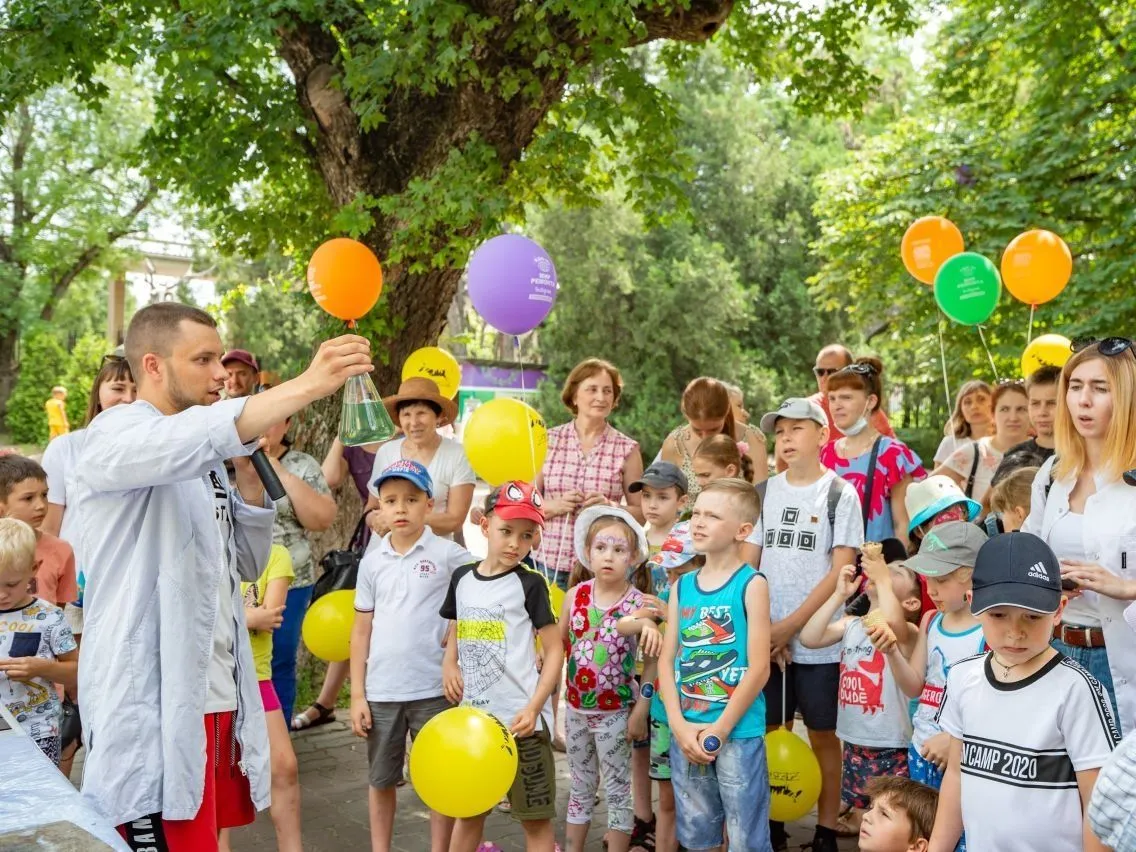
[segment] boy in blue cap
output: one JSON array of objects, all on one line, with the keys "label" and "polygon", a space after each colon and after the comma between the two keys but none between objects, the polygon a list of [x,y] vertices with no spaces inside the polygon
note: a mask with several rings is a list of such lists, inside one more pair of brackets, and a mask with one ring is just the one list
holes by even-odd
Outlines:
[{"label": "boy in blue cap", "polygon": [[[413,460],[400,459],[384,469],[374,483],[383,520],[390,532],[367,551],[360,564],[355,595],[355,620],[351,640],[350,670],[352,727],[357,736],[366,738],[369,763],[369,813],[373,847],[389,849],[393,833],[397,784],[402,780],[407,733],[415,736],[429,720],[450,707],[443,690],[443,641],[449,623],[438,614],[456,569],[476,559],[460,545],[434,534],[424,521],[433,507],[433,483],[425,466]],[[455,821],[434,812],[431,816],[431,852],[447,850]],[[382,630],[372,630],[377,621]]]}]

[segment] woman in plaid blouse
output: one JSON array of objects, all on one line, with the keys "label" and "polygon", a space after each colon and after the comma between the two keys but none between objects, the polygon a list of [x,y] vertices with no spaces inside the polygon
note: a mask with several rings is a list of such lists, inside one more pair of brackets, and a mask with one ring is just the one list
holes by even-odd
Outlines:
[{"label": "woman in plaid blouse", "polygon": [[641,495],[628,493],[627,487],[641,477],[644,469],[637,442],[607,424],[607,418],[618,402],[623,385],[619,370],[607,361],[590,358],[577,365],[567,379],[560,398],[575,416],[574,420],[548,431],[548,454],[536,485],[544,497],[546,524],[537,557],[549,579],[565,590],[574,559],[573,532],[575,518],[582,509],[602,503],[620,504],[624,499],[630,512],[642,523]]}]

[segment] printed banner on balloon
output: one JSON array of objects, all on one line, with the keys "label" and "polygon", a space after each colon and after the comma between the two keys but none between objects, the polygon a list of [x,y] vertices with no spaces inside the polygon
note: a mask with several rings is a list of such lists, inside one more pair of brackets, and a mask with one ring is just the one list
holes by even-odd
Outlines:
[{"label": "printed banner on balloon", "polygon": [[965,246],[961,232],[952,222],[942,216],[928,216],[916,220],[906,231],[901,242],[901,257],[906,268],[911,275],[924,284],[930,285],[934,282],[936,274],[946,260],[964,251]]},{"label": "printed banner on balloon", "polygon": [[428,378],[434,381],[442,396],[451,399],[455,397],[460,389],[461,377],[461,369],[458,361],[449,353],[437,347],[423,347],[412,353],[404,363],[401,376],[403,381],[413,378]]},{"label": "printed banner on balloon", "polygon": [[1023,377],[1028,377],[1037,370],[1047,366],[1062,368],[1072,355],[1071,342],[1068,338],[1058,334],[1044,334],[1035,339],[1028,345],[1023,353],[1021,363],[1021,373]]},{"label": "printed banner on balloon", "polygon": [[935,278],[934,293],[938,305],[951,320],[966,325],[977,325],[989,319],[996,307],[1000,298],[1001,286],[997,269],[991,261],[978,253],[964,252],[949,259],[941,266]]},{"label": "printed banner on balloon", "polygon": [[[511,788],[517,772],[518,756],[515,738],[502,723],[488,713],[468,706],[459,706],[442,712],[429,720],[414,739],[414,746],[410,753],[410,776],[415,792],[428,807],[443,815],[456,818],[471,818],[491,810]],[[465,674],[466,694],[481,694],[493,681],[506,677],[504,658],[491,653],[474,655],[476,666]],[[498,622],[458,623],[458,639],[478,643],[493,642],[490,635],[463,635],[463,631],[501,628]]]},{"label": "printed banner on balloon", "polygon": [[547,252],[535,242],[521,235],[508,234],[495,237],[482,244],[473,254],[467,270],[468,292],[475,309],[488,324],[505,334],[520,335],[533,330],[547,317],[555,302],[558,292],[558,282],[555,268]]},{"label": "printed banner on balloon", "polygon": [[793,822],[808,814],[819,799],[821,784],[821,773],[818,760],[808,745],[796,734],[784,728],[780,728],[766,735],[765,744],[771,793],[769,815],[770,819],[782,822]]},{"label": "printed banner on balloon", "polygon": [[538,412],[520,400],[501,396],[476,408],[463,430],[463,445],[468,459],[475,472],[491,486],[495,487],[509,480],[533,481],[541,471],[547,452],[547,430],[544,420]]},{"label": "printed banner on balloon", "polygon": [[1058,235],[1046,230],[1037,229],[1023,233],[1010,242],[1002,256],[1001,271],[1003,281],[1007,289],[1014,297],[1028,305],[1036,306],[1048,302],[1061,293],[1069,282],[1072,272],[1072,255],[1067,245]]},{"label": "printed banner on balloon", "polygon": [[374,253],[364,244],[348,238],[336,238],[323,243],[313,254],[307,269],[307,280],[310,291],[319,306],[333,316],[346,321],[354,321],[366,315],[376,304],[381,294],[383,281],[381,267]]}]

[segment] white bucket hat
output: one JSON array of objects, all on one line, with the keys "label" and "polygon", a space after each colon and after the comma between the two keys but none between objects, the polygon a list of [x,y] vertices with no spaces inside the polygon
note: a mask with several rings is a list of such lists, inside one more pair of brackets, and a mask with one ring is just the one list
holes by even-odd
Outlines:
[{"label": "white bucket hat", "polygon": [[588,532],[596,520],[605,517],[613,517],[624,521],[635,533],[637,540],[637,554],[633,564],[636,565],[645,560],[649,552],[649,547],[645,532],[641,524],[623,507],[600,504],[584,509],[576,519],[574,527],[574,547],[577,560],[586,568],[591,570],[586,541]]}]

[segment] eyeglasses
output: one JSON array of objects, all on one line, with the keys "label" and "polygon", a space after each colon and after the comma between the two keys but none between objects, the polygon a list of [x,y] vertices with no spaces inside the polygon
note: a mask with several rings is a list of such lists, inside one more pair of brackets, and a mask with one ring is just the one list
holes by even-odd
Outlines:
[{"label": "eyeglasses", "polygon": [[813,370],[814,374],[819,378],[831,375],[840,371],[836,368],[830,368],[814,367]]},{"label": "eyeglasses", "polygon": [[1120,337],[1108,337],[1103,339],[1089,338],[1081,338],[1072,342],[1070,348],[1075,354],[1095,344],[1102,355],[1110,357],[1116,356],[1133,347],[1133,341],[1129,339]]}]

